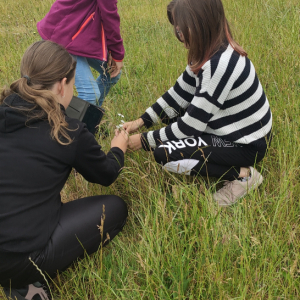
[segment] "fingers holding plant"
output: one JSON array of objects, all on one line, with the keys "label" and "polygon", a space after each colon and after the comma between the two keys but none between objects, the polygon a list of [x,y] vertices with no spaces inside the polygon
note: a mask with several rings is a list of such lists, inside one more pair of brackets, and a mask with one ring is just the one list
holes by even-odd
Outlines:
[{"label": "fingers holding plant", "polygon": [[128,147],[131,151],[136,151],[142,148],[141,134],[135,134],[131,136],[129,136],[128,132],[123,129],[116,129],[115,131],[115,135],[111,142],[111,147],[118,147],[125,153]]},{"label": "fingers holding plant", "polygon": [[[123,119],[124,119],[124,115],[118,113],[118,117],[122,118],[120,119],[121,124],[117,125],[115,132],[115,136],[112,141],[112,146],[118,147],[122,149],[122,150],[125,154],[127,147],[131,150],[134,151],[138,150],[142,148],[141,135],[142,134],[136,134],[129,137],[129,134],[138,131],[138,129],[144,125],[144,121],[140,118],[134,121],[125,122]],[[120,147],[119,143],[122,138],[127,141],[126,147],[121,148],[122,145]]]},{"label": "fingers holding plant", "polygon": [[126,151],[128,146],[129,140],[129,135],[125,130],[121,129],[116,129],[115,131],[115,135],[111,142],[111,148],[116,147],[120,148],[125,154]]},{"label": "fingers holding plant", "polygon": [[141,149],[142,147],[141,134],[136,134],[129,137],[129,143],[128,148],[133,151],[135,151]]},{"label": "fingers holding plant", "polygon": [[123,125],[123,129],[127,131],[129,134],[132,133],[136,132],[140,128],[144,125],[144,122],[142,118],[140,118],[134,121],[125,122]]}]

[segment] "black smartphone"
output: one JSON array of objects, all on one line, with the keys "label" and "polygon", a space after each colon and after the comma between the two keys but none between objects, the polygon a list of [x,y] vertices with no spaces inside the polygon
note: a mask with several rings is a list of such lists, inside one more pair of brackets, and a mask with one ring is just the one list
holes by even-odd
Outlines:
[{"label": "black smartphone", "polygon": [[74,95],[69,105],[66,110],[66,113],[70,118],[74,118],[79,120],[86,124],[87,127],[90,132],[95,135],[95,133],[96,133],[101,120],[105,112],[105,110],[86,101],[82,99],[75,96]]}]

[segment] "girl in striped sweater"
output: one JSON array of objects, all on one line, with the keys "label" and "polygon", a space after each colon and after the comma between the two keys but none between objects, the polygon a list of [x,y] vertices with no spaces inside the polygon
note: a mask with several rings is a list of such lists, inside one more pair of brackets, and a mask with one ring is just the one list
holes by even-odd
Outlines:
[{"label": "girl in striped sweater", "polygon": [[169,171],[191,175],[213,176],[226,180],[224,186],[212,196],[220,206],[232,205],[251,190],[257,188],[262,182],[264,177],[252,166],[262,160],[266,153],[271,133],[272,117],[268,101],[254,68],[245,51],[233,38],[226,18],[221,0],[173,0],[168,6],[168,17],[170,22],[174,27],[175,34],[188,50],[188,65],[183,73],[172,87],[150,107],[146,111],[139,119],[124,124],[123,128],[130,133],[136,132],[142,125],[147,128],[160,121],[168,125],[160,129],[130,136],[130,149],[135,150],[142,148],[146,150],[154,149],[154,156],[156,161]]}]

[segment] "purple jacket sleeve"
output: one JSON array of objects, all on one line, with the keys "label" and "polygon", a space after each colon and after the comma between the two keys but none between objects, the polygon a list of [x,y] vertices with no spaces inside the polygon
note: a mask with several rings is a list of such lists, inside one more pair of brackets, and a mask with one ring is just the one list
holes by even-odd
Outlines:
[{"label": "purple jacket sleeve", "polygon": [[115,61],[122,61],[124,57],[125,49],[124,51],[123,41],[121,37],[120,30],[120,18],[118,13],[117,4],[117,0],[97,0],[98,5],[100,9],[101,17],[103,22],[103,26],[107,41],[107,45],[108,49],[111,53],[112,57]]}]

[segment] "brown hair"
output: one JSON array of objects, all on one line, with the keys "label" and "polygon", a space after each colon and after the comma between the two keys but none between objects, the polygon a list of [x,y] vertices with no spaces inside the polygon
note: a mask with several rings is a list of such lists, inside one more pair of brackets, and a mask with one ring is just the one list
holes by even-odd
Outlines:
[{"label": "brown hair", "polygon": [[182,42],[179,36],[178,29],[179,28],[184,38],[184,42],[189,50],[188,55],[188,64],[190,64],[191,70],[196,73],[198,72],[208,59],[222,47],[227,47],[228,43],[242,56],[247,56],[247,54],[243,48],[233,39],[227,19],[226,20],[224,9],[221,0],[172,0],[167,7],[167,13],[169,21],[174,27],[176,37]]},{"label": "brown hair", "polygon": [[173,14],[172,10],[173,10],[174,7],[177,0],[172,0],[167,6],[167,15],[169,22],[173,25],[174,25]]},{"label": "brown hair", "polygon": [[42,118],[47,117],[48,121],[51,126],[51,137],[64,146],[73,142],[67,132],[69,130],[67,122],[54,93],[50,90],[56,82],[60,81],[64,78],[67,78],[66,83],[69,83],[75,75],[76,61],[62,46],[50,41],[38,41],[28,47],[23,56],[20,69],[21,74],[21,78],[15,81],[11,84],[9,89],[4,89],[0,96],[0,104],[5,103],[5,98],[14,93],[19,94],[21,98],[34,105],[29,109],[23,109],[21,110],[33,112],[29,115],[35,118]]}]

